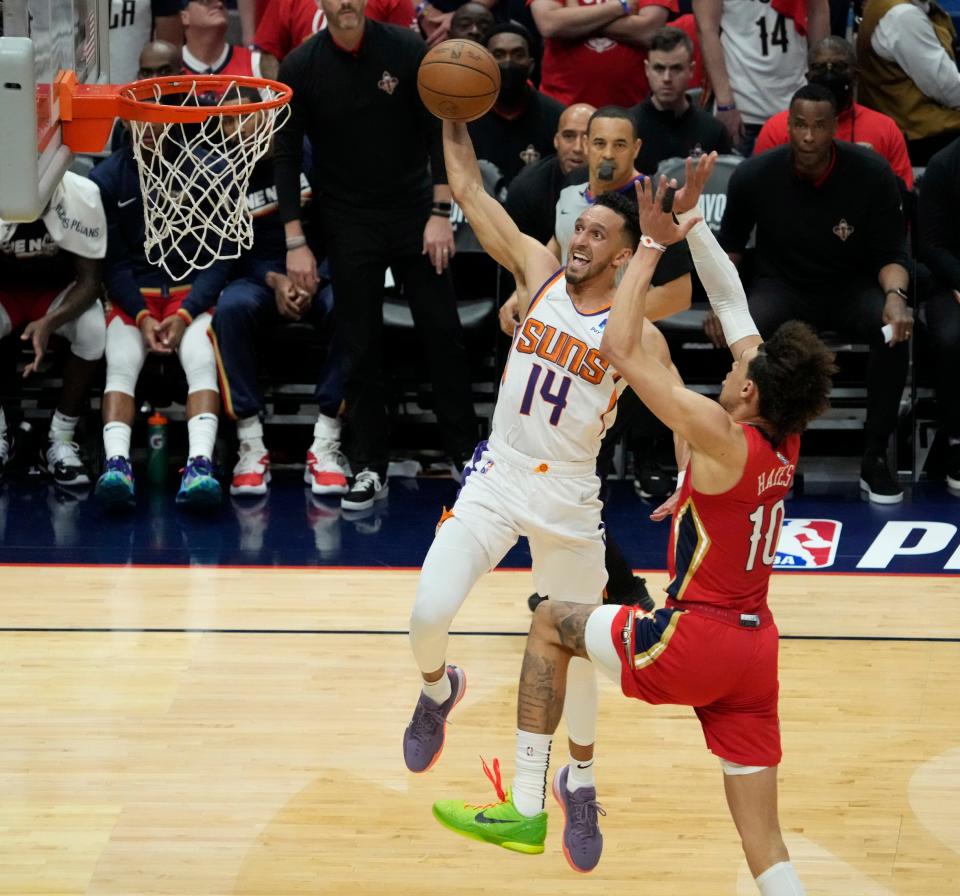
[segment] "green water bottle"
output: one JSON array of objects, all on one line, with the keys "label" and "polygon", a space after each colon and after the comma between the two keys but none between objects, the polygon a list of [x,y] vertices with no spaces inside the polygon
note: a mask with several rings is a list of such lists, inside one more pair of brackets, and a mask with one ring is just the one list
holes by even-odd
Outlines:
[{"label": "green water bottle", "polygon": [[156,411],[148,420],[148,481],[155,484],[163,484],[166,480],[168,462],[167,455],[167,427],[168,419]]}]

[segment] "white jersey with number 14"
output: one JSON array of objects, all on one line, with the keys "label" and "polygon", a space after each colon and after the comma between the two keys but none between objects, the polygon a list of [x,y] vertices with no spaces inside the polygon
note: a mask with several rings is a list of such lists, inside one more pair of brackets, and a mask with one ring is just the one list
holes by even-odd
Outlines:
[{"label": "white jersey with number 14", "polygon": [[492,438],[527,456],[548,461],[580,462],[596,459],[604,432],[615,420],[617,400],[626,384],[600,354],[599,347],[611,307],[588,314],[579,313],[568,293],[565,276],[561,270],[543,285],[534,298],[525,319],[517,329],[502,382],[492,424]]}]

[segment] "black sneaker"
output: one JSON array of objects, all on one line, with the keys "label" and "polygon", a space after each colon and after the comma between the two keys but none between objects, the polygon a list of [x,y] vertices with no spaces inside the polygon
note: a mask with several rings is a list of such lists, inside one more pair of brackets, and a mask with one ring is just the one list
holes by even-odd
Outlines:
[{"label": "black sneaker", "polygon": [[542,596],[537,593],[529,595],[528,602],[528,606],[531,612],[534,612],[540,603],[549,599],[548,596]]},{"label": "black sneaker", "polygon": [[68,488],[77,487],[83,488],[90,485],[91,480],[80,455],[79,448],[76,442],[56,439],[48,441],[46,449],[40,451],[40,468],[45,472],[51,475],[57,485]]},{"label": "black sneaker", "polygon": [[955,490],[960,491],[960,444],[949,446],[948,453],[946,481],[949,488]]},{"label": "black sneaker", "polygon": [[644,612],[651,612],[655,607],[655,602],[648,592],[645,579],[634,575],[632,586],[626,594],[617,596],[605,595],[603,604],[619,604],[639,607]]},{"label": "black sneaker", "polygon": [[890,470],[889,465],[885,457],[881,455],[868,455],[863,458],[861,469],[860,488],[867,493],[869,500],[874,503],[883,504],[894,504],[902,502],[904,494]]},{"label": "black sneaker", "polygon": [[376,501],[385,499],[388,495],[388,483],[381,480],[380,474],[370,469],[363,469],[358,473],[348,491],[341,499],[341,509],[352,511],[366,510],[372,507]]}]

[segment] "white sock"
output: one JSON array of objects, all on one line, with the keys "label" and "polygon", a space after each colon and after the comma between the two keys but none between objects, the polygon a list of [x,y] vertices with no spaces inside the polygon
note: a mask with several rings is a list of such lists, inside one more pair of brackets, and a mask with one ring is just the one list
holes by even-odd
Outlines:
[{"label": "white sock", "polygon": [[778,863],[765,870],[755,880],[762,896],[805,896],[806,892],[791,862],[787,861]]},{"label": "white sock", "polygon": [[314,438],[310,449],[315,455],[328,449],[330,441],[339,443],[341,426],[339,419],[327,417],[321,414],[318,417],[314,427]]},{"label": "white sock", "polygon": [[546,779],[553,735],[528,732],[518,729],[516,747],[516,769],[512,787],[512,799],[517,810],[523,815],[532,817],[544,811],[546,787]]},{"label": "white sock", "polygon": [[132,429],[128,424],[118,421],[111,421],[103,426],[103,440],[106,459],[119,456],[129,459]]},{"label": "white sock", "polygon": [[60,410],[55,410],[51,423],[49,434],[50,441],[63,441],[70,442],[74,441],[75,431],[79,417],[72,417],[65,415]]},{"label": "white sock", "polygon": [[263,438],[263,431],[262,422],[257,415],[241,419],[237,421],[237,432],[238,440],[246,444],[250,449],[265,452],[266,450]]},{"label": "white sock", "polygon": [[424,680],[422,686],[423,693],[432,700],[439,705],[445,702],[451,696],[452,690],[449,677],[445,669],[444,673],[438,681],[430,683]]},{"label": "white sock", "polygon": [[594,761],[592,758],[588,760],[579,760],[571,755],[568,767],[567,788],[568,792],[572,793],[581,788],[586,787],[595,787],[594,768]]},{"label": "white sock", "polygon": [[188,435],[188,458],[201,456],[211,460],[216,439],[218,420],[217,415],[207,412],[194,415],[187,421]]}]

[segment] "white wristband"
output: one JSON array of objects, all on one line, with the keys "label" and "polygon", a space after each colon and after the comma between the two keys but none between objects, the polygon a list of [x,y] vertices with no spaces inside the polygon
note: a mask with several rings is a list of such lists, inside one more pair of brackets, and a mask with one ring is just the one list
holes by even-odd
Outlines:
[{"label": "white wristband", "polygon": [[647,248],[655,249],[661,253],[665,252],[667,247],[657,242],[650,237],[643,234],[640,239],[640,245]]}]

